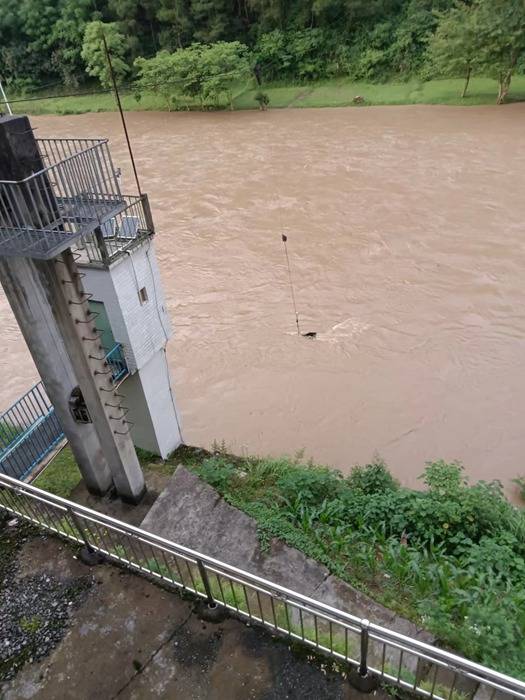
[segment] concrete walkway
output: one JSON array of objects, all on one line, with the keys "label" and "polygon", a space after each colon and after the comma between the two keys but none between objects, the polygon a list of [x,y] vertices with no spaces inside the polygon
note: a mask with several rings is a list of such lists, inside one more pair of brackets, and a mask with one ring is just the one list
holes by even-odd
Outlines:
[{"label": "concrete walkway", "polygon": [[[365,700],[342,677],[294,654],[285,643],[260,630],[231,619],[215,625],[201,621],[193,611],[192,604],[142,578],[108,564],[90,570],[77,560],[72,549],[57,539],[49,537],[27,541],[23,546],[16,562],[17,577],[23,586],[25,577],[43,573],[68,580],[93,576],[92,584],[83,603],[72,611],[65,636],[48,657],[37,663],[27,663],[13,680],[0,685],[0,697],[4,700],[57,700],[147,700],[154,697],[175,700],[280,700],[285,698],[300,700]],[[371,697],[387,700],[386,694],[378,693]]]}]

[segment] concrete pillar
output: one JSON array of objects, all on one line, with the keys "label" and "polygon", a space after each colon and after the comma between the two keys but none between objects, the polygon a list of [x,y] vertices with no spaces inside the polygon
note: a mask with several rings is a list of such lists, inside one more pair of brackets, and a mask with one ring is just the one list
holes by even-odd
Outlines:
[{"label": "concrete pillar", "polygon": [[103,495],[113,486],[113,479],[93,423],[79,424],[73,418],[69,409],[69,399],[71,392],[78,384],[62,335],[56,323],[51,305],[47,302],[46,281],[41,276],[34,261],[27,258],[0,259],[0,279],[6,295],[60,422],[63,428],[88,490],[95,495]]},{"label": "concrete pillar", "polygon": [[135,503],[141,499],[146,489],[143,475],[130,434],[131,427],[124,412],[119,408],[120,396],[113,384],[111,370],[106,364],[95,324],[87,305],[87,295],[84,291],[81,280],[82,276],[75,263],[70,249],[51,261],[44,261],[40,266],[48,281],[49,303],[53,310],[55,320],[66,345],[75,374],[99,438],[102,449],[109,466],[118,495],[124,500]]},{"label": "concrete pillar", "polygon": [[[0,259],[0,279],[52,402],[58,401],[57,416],[65,421],[63,427],[76,455],[80,457],[79,463],[87,482],[94,491],[104,492],[112,481],[120,497],[130,502],[138,502],[145,492],[144,479],[129,432],[129,426],[123,411],[119,409],[118,393],[113,387],[110,371],[101,353],[93,320],[90,315],[80,275],[70,249],[53,260],[36,260],[16,258]],[[0,179],[21,180],[44,167],[27,117],[0,118]],[[84,397],[92,421],[90,433],[83,425],[76,428],[65,403],[65,391],[59,388],[61,382],[74,378]],[[44,210],[48,198],[40,197],[42,209],[35,217],[36,221],[56,220],[56,213]],[[90,437],[89,446],[80,447],[79,433]],[[32,216],[30,199],[27,212]]]}]

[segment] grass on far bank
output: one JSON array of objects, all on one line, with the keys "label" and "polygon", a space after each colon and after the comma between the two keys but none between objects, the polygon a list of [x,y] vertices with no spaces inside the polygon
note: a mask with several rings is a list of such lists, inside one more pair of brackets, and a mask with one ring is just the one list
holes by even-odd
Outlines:
[{"label": "grass on far bank", "polygon": [[[497,82],[488,78],[473,78],[466,98],[459,97],[464,83],[462,79],[447,79],[422,82],[417,80],[381,84],[377,83],[353,82],[347,79],[340,78],[311,84],[295,85],[272,84],[263,86],[262,90],[268,94],[270,99],[269,108],[332,107],[352,106],[354,97],[361,96],[365,105],[444,104],[449,105],[470,105],[495,104],[497,92]],[[115,111],[115,102],[113,96],[109,94],[89,95],[17,102],[12,105],[14,112],[32,115],[51,114],[79,114],[89,112]],[[122,104],[126,111],[166,111],[165,102],[159,94],[147,93],[139,100],[129,92],[122,92]],[[258,109],[255,96],[259,90],[251,82],[240,86],[235,90],[234,103],[237,110]],[[525,100],[525,76],[519,75],[513,78],[508,102]],[[215,106],[220,109],[228,109],[225,99]],[[194,102],[189,105],[192,110],[200,110],[200,103]],[[180,103],[179,110],[185,110],[186,106]],[[13,95],[9,95],[13,101],[17,98]]]},{"label": "grass on far bank", "polygon": [[[525,510],[514,507],[506,499],[498,482],[468,484],[460,465],[440,462],[428,465],[424,473],[425,491],[416,491],[399,486],[381,461],[355,468],[348,478],[331,469],[290,459],[237,458],[220,447],[213,452],[181,446],[167,462],[138,449],[138,455],[146,474],[170,475],[181,462],[219,491],[227,501],[257,520],[262,546],[268,546],[274,536],[321,562],[336,575],[364,591],[383,604],[435,633],[440,642],[472,659],[525,680]],[[81,477],[67,447],[34,483],[67,498]]]}]

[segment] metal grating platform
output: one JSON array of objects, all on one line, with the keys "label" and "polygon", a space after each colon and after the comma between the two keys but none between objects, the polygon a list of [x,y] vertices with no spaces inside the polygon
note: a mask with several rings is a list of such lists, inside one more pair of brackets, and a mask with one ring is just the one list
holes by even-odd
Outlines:
[{"label": "metal grating platform", "polygon": [[20,256],[43,259],[52,258],[122,213],[130,204],[121,193],[117,173],[114,169],[106,140],[68,139],[37,139],[41,168],[31,175],[20,181],[0,180],[0,257]]}]

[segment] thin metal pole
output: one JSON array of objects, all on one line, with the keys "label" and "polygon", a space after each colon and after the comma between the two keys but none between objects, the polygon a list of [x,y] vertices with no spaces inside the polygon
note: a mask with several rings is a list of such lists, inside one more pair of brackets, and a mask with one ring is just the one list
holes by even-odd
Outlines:
[{"label": "thin metal pole", "polygon": [[207,573],[203,563],[200,559],[196,562],[202,580],[209,605],[212,606],[216,603],[215,602],[211,589]]},{"label": "thin metal pole", "polygon": [[368,658],[369,626],[370,624],[368,620],[361,620],[361,633],[360,637],[361,645],[360,643],[361,649],[359,672],[360,676],[366,677],[368,673]]},{"label": "thin metal pole", "polygon": [[123,111],[111,59],[106,39],[104,32],[102,32],[102,39],[108,65],[111,80],[124,131],[131,162],[139,196],[142,196],[142,193],[131,144]]},{"label": "thin metal pole", "polygon": [[287,236],[284,234],[282,234],[282,240],[284,247],[286,258],[289,278],[292,298],[295,315],[297,330],[297,334],[300,335],[299,315],[298,314],[295,296],[294,286],[293,281],[287,246]]},{"label": "thin metal pole", "polygon": [[80,521],[76,514],[71,507],[67,507],[67,512],[78,531],[88,551],[92,552],[94,551],[92,546],[87,538],[84,528],[80,522]]},{"label": "thin metal pole", "polygon": [[7,97],[2,84],[2,82],[0,79],[0,91],[2,98],[4,104],[6,105],[9,115],[13,114],[11,107],[7,99]]}]

